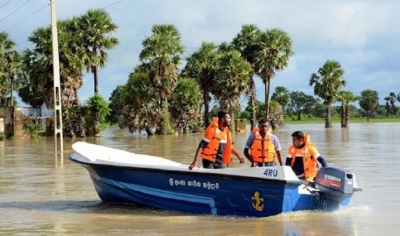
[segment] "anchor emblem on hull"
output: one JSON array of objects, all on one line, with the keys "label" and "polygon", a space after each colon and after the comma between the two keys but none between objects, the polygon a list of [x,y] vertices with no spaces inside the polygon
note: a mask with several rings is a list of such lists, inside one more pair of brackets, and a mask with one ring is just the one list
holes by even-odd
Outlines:
[{"label": "anchor emblem on hull", "polygon": [[262,211],[264,207],[264,198],[260,197],[260,195],[258,191],[256,191],[252,197],[251,200],[252,198],[252,204],[253,208],[257,211]]}]

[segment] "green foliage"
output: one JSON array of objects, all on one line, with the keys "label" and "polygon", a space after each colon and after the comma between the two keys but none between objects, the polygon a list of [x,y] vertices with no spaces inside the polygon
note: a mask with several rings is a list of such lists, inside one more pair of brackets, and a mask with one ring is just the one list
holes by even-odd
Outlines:
[{"label": "green foliage", "polygon": [[1,64],[0,71],[0,100],[4,104],[0,104],[0,105],[4,105],[13,106],[15,101],[13,95],[14,90],[19,88],[19,80],[16,75],[19,73],[21,66],[21,57],[19,53],[15,49],[15,42],[9,38],[9,35],[5,32],[0,32],[0,66]]},{"label": "green foliage", "polygon": [[1,141],[5,140],[6,136],[5,138],[5,134],[1,133],[0,134],[0,141]]},{"label": "green foliage", "polygon": [[271,100],[273,100],[279,103],[282,107],[285,111],[285,109],[290,100],[290,96],[289,92],[285,87],[281,86],[277,86],[275,89],[275,91],[272,95]]},{"label": "green foliage", "polygon": [[240,98],[243,92],[248,86],[249,74],[252,70],[250,65],[247,61],[243,59],[238,51],[234,49],[230,49],[226,51],[219,51],[218,66],[215,71],[214,90],[213,88],[212,93],[220,105],[221,109],[226,111],[232,114],[239,111],[241,103]]},{"label": "green foliage", "polygon": [[120,122],[121,118],[123,115],[123,111],[125,104],[125,86],[120,86],[120,85],[115,89],[113,91],[109,99],[110,103],[109,104],[110,111],[105,120],[111,124],[117,124]]},{"label": "green foliage", "polygon": [[95,94],[95,95],[89,98],[86,102],[86,104],[88,108],[88,115],[94,117],[94,114],[99,113],[101,122],[104,122],[106,117],[109,113],[110,111],[109,104],[101,95],[97,94]]},{"label": "green foliage", "polygon": [[[258,125],[258,120],[263,119],[261,118],[265,118],[265,106],[264,102],[263,102],[256,100],[255,103],[256,118],[256,122]],[[250,113],[251,113],[251,109],[250,105],[248,105],[245,110],[246,111]]]},{"label": "green foliage", "polygon": [[323,66],[318,69],[318,73],[312,73],[310,80],[310,86],[314,86],[314,94],[318,96],[323,100],[324,104],[329,106],[340,98],[340,92],[342,87],[346,85],[346,82],[343,77],[345,71],[341,67],[340,63],[336,61],[331,60],[327,60]]},{"label": "green foliage", "polygon": [[162,114],[160,117],[160,119],[158,125],[158,129],[156,130],[156,134],[174,134],[173,124],[172,123],[169,114]]},{"label": "green foliage", "polygon": [[313,96],[305,94],[304,92],[299,91],[289,92],[290,100],[290,101],[287,107],[287,112],[292,118],[296,116],[297,116],[297,120],[301,120],[303,112],[304,113],[311,113],[313,110],[316,104],[316,100]]},{"label": "green foliage", "polygon": [[269,107],[269,111],[270,121],[272,129],[276,129],[276,125],[283,126],[284,124],[284,114],[283,109],[281,104],[280,104],[276,101],[271,101]]},{"label": "green foliage", "polygon": [[204,106],[204,114],[202,122],[204,126],[208,126],[210,122],[210,112],[211,92],[213,88],[215,76],[215,71],[217,67],[217,61],[218,57],[217,46],[213,43],[206,42],[202,42],[202,43],[199,49],[186,59],[187,63],[182,72],[182,75],[186,77],[193,78],[199,85],[202,92],[202,98]]},{"label": "green foliage", "polygon": [[199,121],[200,116],[199,111],[201,106],[202,96],[198,83],[194,79],[182,78],[178,80],[178,84],[171,96],[169,100],[170,105],[169,108],[169,113],[170,111],[172,121],[175,125],[175,129],[179,132],[187,132],[197,126]]},{"label": "green foliage", "polygon": [[[178,82],[179,69],[181,62],[181,58],[184,51],[183,45],[181,43],[181,37],[179,32],[174,25],[168,24],[162,24],[160,25],[153,25],[152,30],[152,35],[145,38],[142,42],[143,48],[139,55],[139,58],[142,63],[142,67],[147,74],[152,90],[154,90],[157,99],[161,109],[160,114],[168,114],[168,100],[175,89]],[[161,132],[167,131],[169,127],[159,127]],[[167,118],[166,123],[162,122],[159,124],[166,124],[171,121]]]},{"label": "green foliage", "polygon": [[265,113],[267,117],[268,115],[270,92],[270,86],[272,78],[275,76],[276,71],[282,70],[288,66],[289,58],[293,55],[292,46],[292,42],[293,42],[288,33],[279,29],[275,28],[273,29],[267,30],[261,33],[257,44],[258,49],[255,52],[255,73],[260,76],[265,85]]},{"label": "green foliage", "polygon": [[361,92],[361,96],[359,100],[359,104],[361,108],[365,110],[367,117],[367,121],[376,112],[379,104],[378,103],[379,101],[378,92],[368,89]]},{"label": "green foliage", "polygon": [[42,126],[39,124],[28,123],[24,122],[23,125],[23,130],[27,131],[31,136],[32,139],[36,139],[40,136],[39,133],[40,129],[41,131]]},{"label": "green foliage", "polygon": [[[95,95],[91,97],[86,101],[86,105],[82,106],[82,110],[84,110],[86,122],[87,132],[89,136],[95,135],[99,134],[101,130],[101,126],[100,122],[104,122],[106,117],[109,113],[110,110],[108,102],[100,95],[96,94]],[[96,122],[96,120],[99,121],[99,122]]]},{"label": "green foliage", "polygon": [[336,61],[332,60],[327,60],[323,66],[318,69],[318,73],[312,73],[309,84],[310,86],[314,86],[314,94],[318,96],[323,99],[323,103],[326,107],[325,127],[327,128],[331,127],[331,105],[336,101],[340,99],[340,92],[342,87],[346,86],[346,82],[343,77],[344,71],[341,67],[340,63]]}]

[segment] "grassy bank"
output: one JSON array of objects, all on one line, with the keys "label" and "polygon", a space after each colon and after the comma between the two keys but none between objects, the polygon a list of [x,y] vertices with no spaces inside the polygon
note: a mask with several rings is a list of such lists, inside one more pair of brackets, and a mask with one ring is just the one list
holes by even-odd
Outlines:
[{"label": "grassy bank", "polygon": [[[378,122],[400,122],[400,117],[383,117],[371,118],[368,122],[365,117],[358,117],[356,118],[352,118],[349,120],[349,124],[354,123],[359,123]],[[324,124],[326,119],[322,118],[302,118],[302,120],[293,120],[290,118],[286,118],[285,120],[285,124],[310,124],[319,123]],[[333,123],[340,123],[340,118],[338,117],[333,117],[332,120]]]}]

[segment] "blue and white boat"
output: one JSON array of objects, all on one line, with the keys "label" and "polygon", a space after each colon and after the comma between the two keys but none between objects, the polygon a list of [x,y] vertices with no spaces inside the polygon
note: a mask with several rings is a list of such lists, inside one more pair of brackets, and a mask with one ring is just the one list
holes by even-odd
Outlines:
[{"label": "blue and white boat", "polygon": [[84,166],[88,171],[100,198],[103,202],[136,204],[165,209],[194,213],[202,213],[218,215],[232,215],[256,217],[265,217],[287,212],[305,210],[329,210],[348,205],[353,194],[358,188],[354,174],[348,171],[329,167],[320,170],[315,182],[308,184],[298,179],[290,167],[286,166],[232,168],[218,169],[205,169],[201,168],[188,170],[188,165],[183,164],[159,157],[134,153],[98,145],[81,142],[77,142],[72,145],[74,153],[69,155],[69,159]]}]

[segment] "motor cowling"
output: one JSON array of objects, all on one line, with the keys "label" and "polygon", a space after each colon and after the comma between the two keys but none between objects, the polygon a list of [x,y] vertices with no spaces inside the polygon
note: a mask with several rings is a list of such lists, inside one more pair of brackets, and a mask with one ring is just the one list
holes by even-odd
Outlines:
[{"label": "motor cowling", "polygon": [[327,210],[334,210],[338,208],[342,203],[351,197],[354,192],[354,187],[353,181],[355,181],[354,174],[348,171],[342,169],[331,167],[325,167],[327,168],[320,169],[314,181],[315,188],[319,189],[320,200],[325,202],[321,205]]}]

